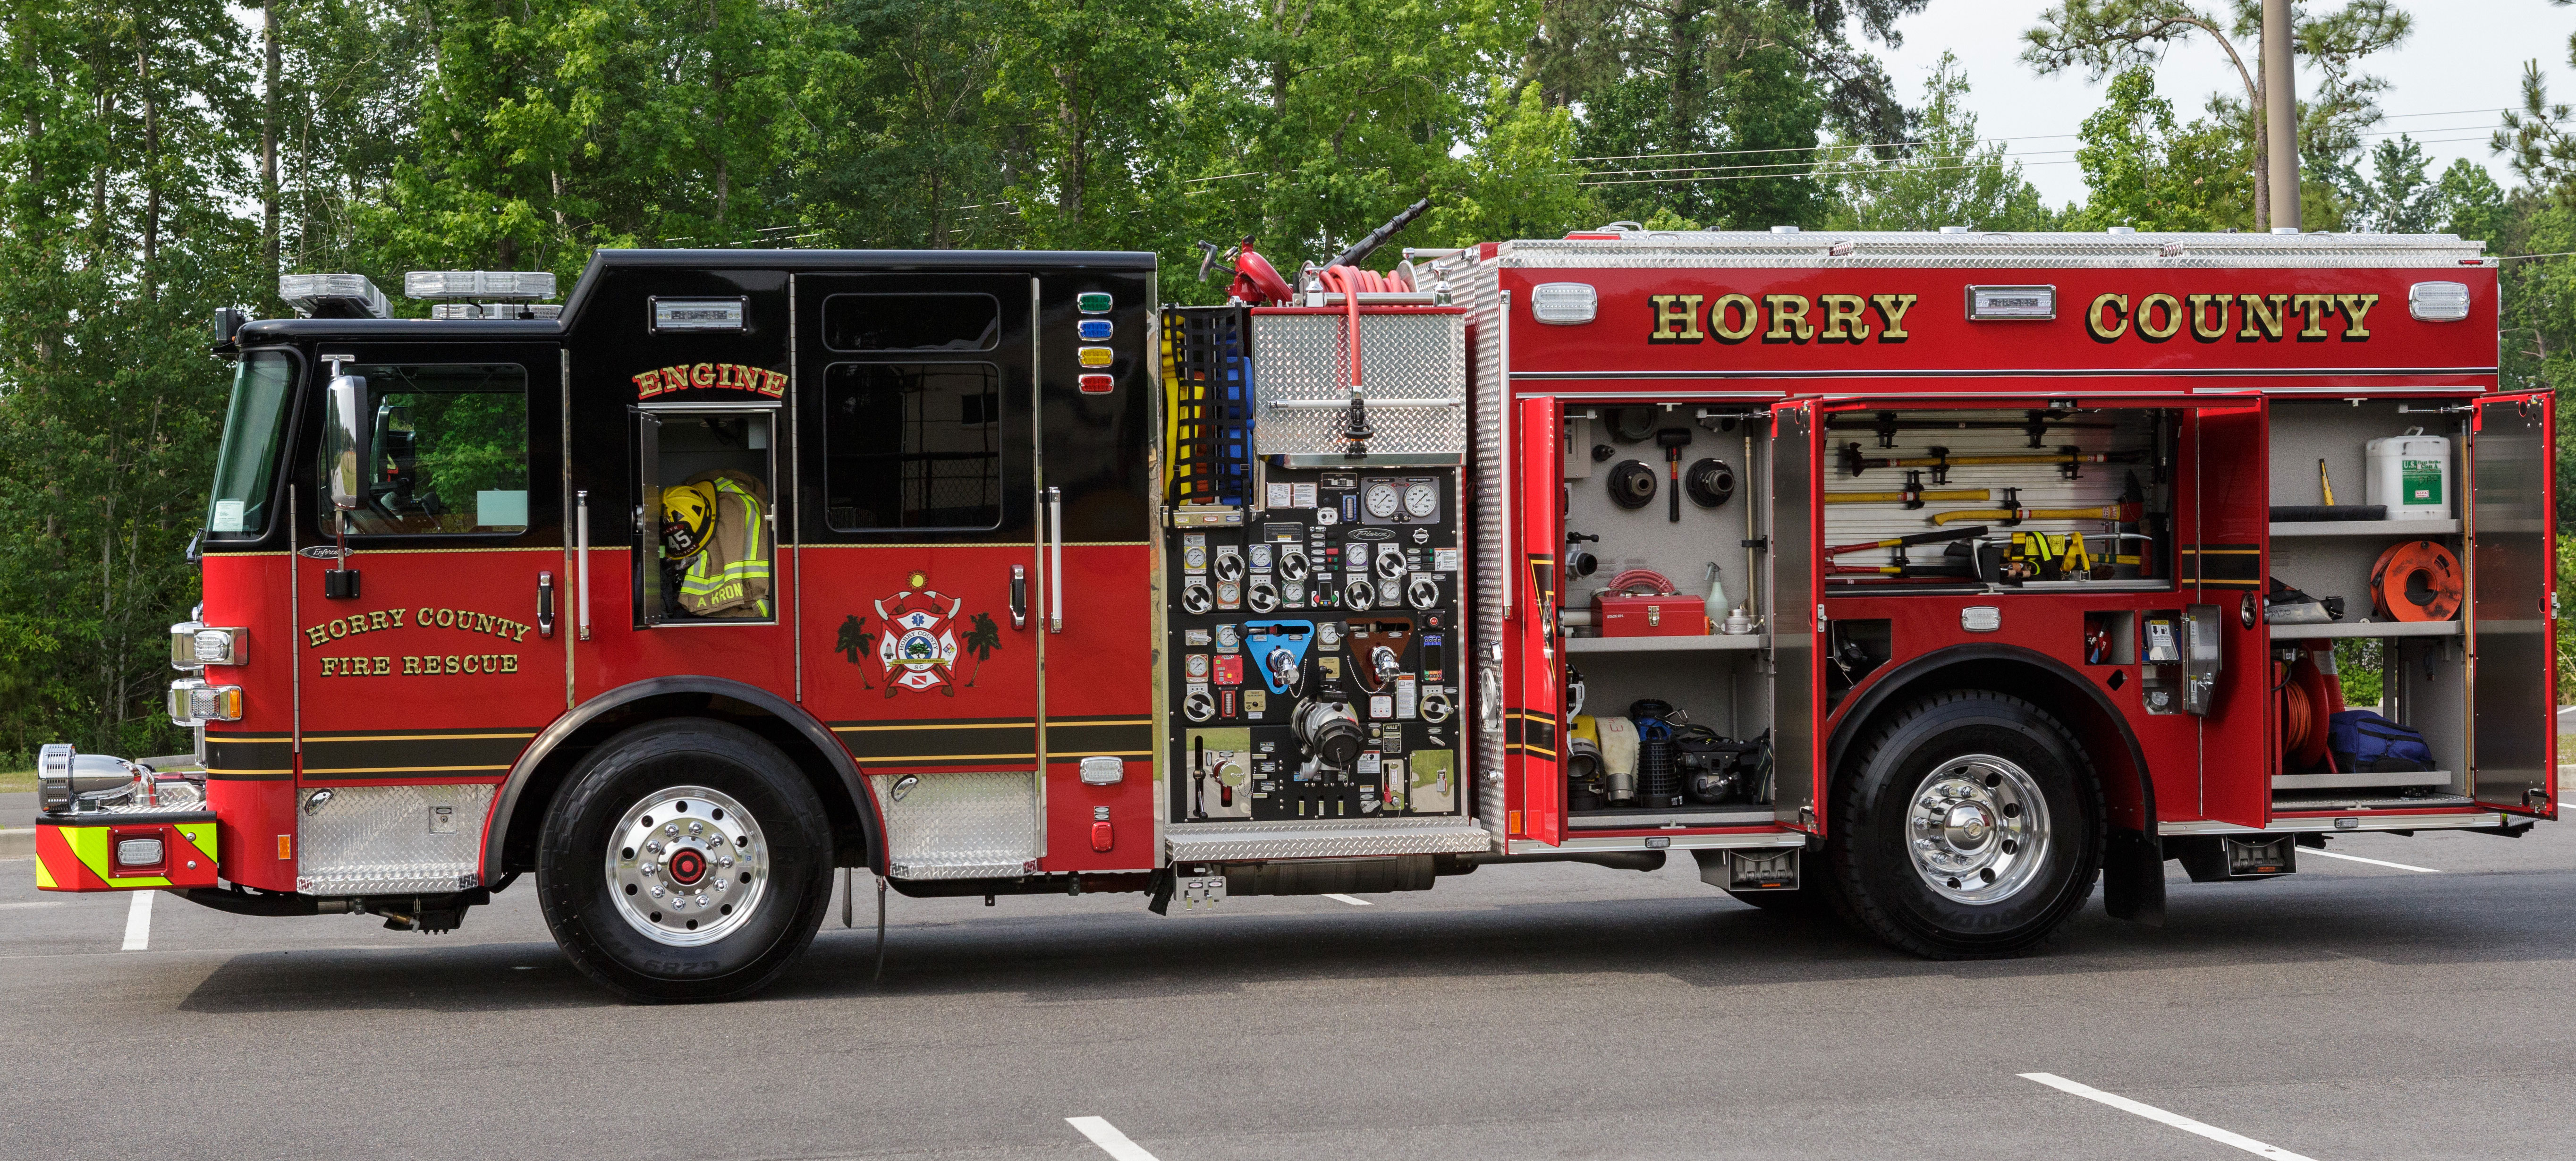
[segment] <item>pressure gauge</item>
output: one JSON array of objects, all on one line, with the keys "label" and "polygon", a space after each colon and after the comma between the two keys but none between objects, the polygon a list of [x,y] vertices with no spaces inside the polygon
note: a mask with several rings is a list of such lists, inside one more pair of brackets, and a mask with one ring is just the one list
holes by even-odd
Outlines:
[{"label": "pressure gauge", "polygon": [[1190,681],[1205,681],[1209,675],[1211,664],[1208,654],[1191,653],[1186,656],[1185,669]]},{"label": "pressure gauge", "polygon": [[1192,572],[1204,571],[1207,565],[1207,550],[1203,543],[1190,543],[1184,547],[1184,561],[1185,569]]},{"label": "pressure gauge", "polygon": [[1272,547],[1265,543],[1257,543],[1248,547],[1251,567],[1256,570],[1269,570],[1272,566]]},{"label": "pressure gauge", "polygon": [[1439,507],[1437,490],[1434,484],[1428,481],[1417,481],[1407,487],[1403,497],[1404,509],[1409,516],[1415,519],[1430,519],[1436,515]]},{"label": "pressure gauge", "polygon": [[1318,641],[1321,647],[1328,649],[1337,648],[1342,636],[1342,627],[1338,621],[1320,621],[1317,626]]},{"label": "pressure gauge", "polygon": [[1367,490],[1365,500],[1368,513],[1374,518],[1387,519],[1396,516],[1402,501],[1395,486],[1388,482],[1378,482],[1370,485]]}]

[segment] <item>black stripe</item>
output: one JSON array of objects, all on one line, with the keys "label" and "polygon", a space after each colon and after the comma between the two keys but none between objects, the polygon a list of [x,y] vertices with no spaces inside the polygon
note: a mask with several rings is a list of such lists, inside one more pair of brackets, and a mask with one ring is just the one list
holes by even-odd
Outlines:
[{"label": "black stripe", "polygon": [[1553,720],[1541,720],[1534,717],[1529,721],[1526,732],[1527,744],[1534,750],[1542,750],[1552,757],[1555,752],[1557,726]]},{"label": "black stripe", "polygon": [[287,777],[294,765],[293,745],[287,737],[262,735],[229,736],[209,733],[205,741],[209,777],[250,780]]},{"label": "black stripe", "polygon": [[[384,733],[333,736],[308,733],[304,741],[304,773],[310,777],[381,777],[405,774],[470,777],[502,771],[514,764],[531,739],[505,730],[453,731],[457,733],[488,732],[513,736],[448,738],[403,736],[397,739]],[[495,768],[490,770],[456,769],[464,767]]]},{"label": "black stripe", "polygon": [[[982,765],[1035,761],[1035,724],[1023,720],[1006,724],[979,725],[954,722],[911,723],[955,728],[835,730],[835,734],[856,761],[910,765]],[[887,725],[893,723],[863,723],[869,725]]]},{"label": "black stripe", "polygon": [[2199,584],[2238,584],[2259,583],[2263,578],[2258,546],[2250,544],[2205,544],[2182,546],[2181,551],[2195,566]]},{"label": "black stripe", "polygon": [[1125,724],[1114,719],[1109,722],[1086,722],[1078,719],[1061,721],[1050,719],[1047,726],[1047,748],[1050,756],[1089,754],[1144,754],[1153,749],[1153,732],[1150,720],[1127,719],[1134,724]]}]

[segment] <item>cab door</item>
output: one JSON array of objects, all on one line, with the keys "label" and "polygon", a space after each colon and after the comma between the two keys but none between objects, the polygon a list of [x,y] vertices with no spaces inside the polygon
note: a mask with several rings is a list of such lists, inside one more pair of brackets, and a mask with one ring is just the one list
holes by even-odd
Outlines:
[{"label": "cab door", "polygon": [[1768,533],[1771,576],[1768,639],[1773,678],[1771,685],[1775,821],[1819,836],[1825,832],[1824,804],[1820,798],[1823,732],[1817,727],[1824,705],[1821,668],[1818,663],[1825,626],[1817,548],[1822,543],[1821,424],[1813,402],[1793,402],[1774,406],[1770,472],[1772,506]]},{"label": "cab door", "polygon": [[1158,379],[1155,282],[1149,255],[1128,262],[1045,269],[1028,281],[1039,304],[1034,354],[1040,454],[1034,484],[1041,515],[1043,621],[1038,705],[1045,838],[1041,869],[1049,873],[1151,870],[1162,861],[1155,821],[1155,642],[1159,637],[1154,557],[1159,479],[1152,452]]},{"label": "cab door", "polygon": [[1036,281],[1027,271],[802,272],[794,276],[799,481],[802,514],[803,702],[843,742],[873,784],[888,819],[895,874],[912,878],[1025,873],[1045,851],[1037,737],[1041,610]]},{"label": "cab door", "polygon": [[2546,818],[2556,818],[2554,521],[2551,454],[2554,444],[2551,395],[2530,394],[2499,397],[2481,404],[2469,443],[2470,602],[2469,610],[2473,796],[2482,806]]},{"label": "cab door", "polygon": [[298,455],[293,568],[298,749],[298,889],[325,895],[448,890],[472,885],[490,796],[532,736],[566,708],[562,511],[558,497],[560,360],[553,344],[378,344],[330,342],[316,352],[318,399],[335,376],[358,380],[362,437],[354,453],[360,505],[345,515],[333,509],[320,452],[321,415],[308,425]]}]

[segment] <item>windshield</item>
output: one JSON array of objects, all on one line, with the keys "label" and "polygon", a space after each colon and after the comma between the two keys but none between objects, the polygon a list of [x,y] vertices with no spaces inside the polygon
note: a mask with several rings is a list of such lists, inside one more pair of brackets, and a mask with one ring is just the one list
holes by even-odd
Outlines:
[{"label": "windshield", "polygon": [[253,538],[266,532],[281,440],[295,377],[295,361],[283,351],[255,351],[244,354],[238,365],[212,488],[206,530],[216,536]]}]

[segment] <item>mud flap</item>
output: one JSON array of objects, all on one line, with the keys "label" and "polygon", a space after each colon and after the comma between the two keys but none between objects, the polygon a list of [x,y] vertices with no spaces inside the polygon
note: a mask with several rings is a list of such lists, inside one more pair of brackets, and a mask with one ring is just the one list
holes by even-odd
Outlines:
[{"label": "mud flap", "polygon": [[2110,831],[2103,860],[2103,893],[2105,908],[2112,917],[2152,927],[2163,926],[2166,899],[2164,861],[2160,840],[2133,829],[2115,828]]}]

